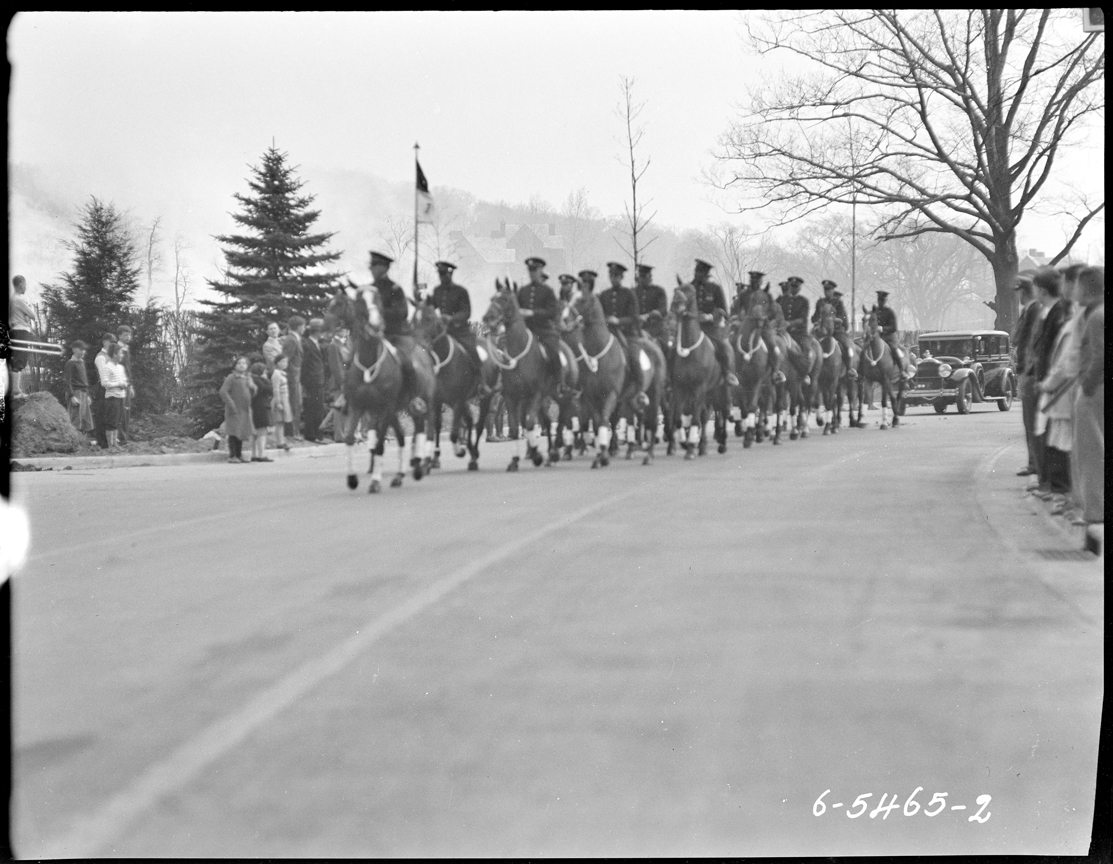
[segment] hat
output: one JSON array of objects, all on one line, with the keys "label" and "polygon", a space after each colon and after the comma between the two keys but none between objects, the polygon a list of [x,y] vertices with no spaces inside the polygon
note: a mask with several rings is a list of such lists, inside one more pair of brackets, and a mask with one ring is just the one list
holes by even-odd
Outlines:
[{"label": "hat", "polygon": [[653,269],[654,269],[652,265],[642,264],[638,264],[636,269],[639,274],[646,274],[651,273]]},{"label": "hat", "polygon": [[451,271],[456,269],[458,266],[450,262],[444,261],[435,261],[435,267],[439,270],[443,269],[447,269]]},{"label": "hat", "polygon": [[384,254],[371,249],[370,253],[371,265],[382,264],[389,265],[393,263],[394,259]]},{"label": "hat", "polygon": [[751,283],[759,282],[766,275],[760,271],[749,271],[748,274]]},{"label": "hat", "polygon": [[1025,287],[1031,285],[1036,271],[1032,269],[1027,269],[1017,273],[1015,279],[1017,284],[1014,286],[1014,290],[1020,290]]},{"label": "hat", "polygon": [[888,297],[890,292],[883,290],[879,290],[876,292],[878,299],[883,299]]},{"label": "hat", "polygon": [[702,270],[704,271],[708,271],[712,269],[712,265],[704,260],[696,258],[694,264],[695,262],[695,269],[698,271]]},{"label": "hat", "polygon": [[843,292],[839,291],[840,290],[835,290],[833,294],[834,298],[840,298],[843,296]]},{"label": "hat", "polygon": [[599,276],[595,271],[589,269],[585,269],[580,271],[578,275],[581,279],[585,279],[594,280]]},{"label": "hat", "polygon": [[577,281],[576,277],[572,275],[567,273],[563,273],[558,276],[558,278],[562,283],[569,282],[575,282]]},{"label": "hat", "polygon": [[546,261],[538,257],[532,257],[525,259],[524,263],[528,269],[534,269],[546,267]]},{"label": "hat", "polygon": [[624,272],[628,269],[626,266],[620,263],[616,262],[608,262],[607,264],[608,270],[615,271]]},{"label": "hat", "polygon": [[837,283],[829,279],[825,279],[821,283],[822,288],[826,290],[831,289],[837,288]]},{"label": "hat", "polygon": [[791,276],[785,281],[790,285],[800,285],[804,283],[803,279],[797,276]]}]

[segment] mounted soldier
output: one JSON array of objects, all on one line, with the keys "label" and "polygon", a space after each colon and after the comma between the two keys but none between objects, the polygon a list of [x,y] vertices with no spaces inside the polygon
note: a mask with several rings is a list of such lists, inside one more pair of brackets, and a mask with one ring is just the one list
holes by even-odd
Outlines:
[{"label": "mounted soldier", "polygon": [[634,291],[638,304],[640,324],[647,334],[658,341],[664,352],[667,344],[667,335],[665,331],[665,323],[668,313],[668,299],[665,289],[653,283],[652,278],[653,267],[645,264],[638,264],[636,270],[636,285]]},{"label": "mounted soldier", "polygon": [[783,285],[783,293],[777,300],[784,317],[784,330],[793,339],[790,343],[790,358],[797,366],[803,375],[807,375],[813,359],[810,354],[807,328],[809,307],[808,299],[799,295],[800,288],[804,280],[796,276],[790,276]]},{"label": "mounted soldier", "polygon": [[707,277],[713,266],[700,259],[696,259],[692,283],[695,288],[701,328],[714,345],[716,359],[721,367],[723,376],[729,387],[737,387],[739,383],[734,371],[733,351],[720,327],[720,320],[728,316],[724,293],[721,286]]},{"label": "mounted soldier", "polygon": [[597,272],[589,269],[579,271],[578,276],[581,290],[587,293],[594,293],[594,288],[595,282],[598,277]]},{"label": "mounted soldier", "polygon": [[558,278],[560,282],[560,286],[558,298],[562,306],[570,302],[574,292],[578,286],[578,279],[570,274],[561,274]]},{"label": "mounted soldier", "polygon": [[435,287],[432,293],[432,305],[445,320],[448,334],[463,346],[478,371],[483,367],[478,352],[475,333],[470,324],[471,311],[470,296],[467,289],[453,281],[453,275],[456,265],[446,261],[439,261],[435,263],[441,283]]},{"label": "mounted soldier", "polygon": [[560,313],[560,306],[557,296],[545,282],[547,277],[544,273],[546,262],[538,257],[530,257],[525,262],[531,280],[517,290],[517,301],[527,325],[545,349],[547,370],[558,386],[562,380],[562,370],[559,345],[559,337],[556,327],[556,321]]},{"label": "mounted soldier", "polygon": [[[406,297],[404,290],[387,275],[394,258],[376,251],[370,251],[370,268],[373,278],[373,283],[380,295],[384,325],[384,336],[398,351],[401,361],[404,393],[417,396],[417,384],[413,360],[413,353],[417,344],[408,318],[410,301]],[[411,398],[407,397],[402,403],[407,405]]]},{"label": "mounted soldier", "polygon": [[889,346],[904,378],[912,378],[915,374],[915,369],[911,367],[907,356],[897,338],[898,327],[897,318],[893,309],[886,304],[890,293],[883,290],[877,290],[877,302],[871,311],[877,314],[877,321],[881,337]]},{"label": "mounted soldier", "polygon": [[829,279],[824,279],[821,284],[825,295],[817,303],[815,311],[811,318],[812,323],[818,327],[822,320],[826,309],[830,308],[835,324],[833,338],[839,343],[843,359],[844,368],[851,379],[858,376],[852,360],[853,356],[853,349],[849,331],[849,317],[845,306],[842,301],[842,294],[837,289],[837,283]]},{"label": "mounted soldier", "polygon": [[607,262],[608,273],[612,286],[598,295],[608,327],[618,340],[621,345],[627,361],[627,381],[634,383],[636,398],[642,394],[643,390],[641,370],[637,359],[634,341],[641,337],[638,301],[634,291],[622,284],[627,267],[617,262]]}]

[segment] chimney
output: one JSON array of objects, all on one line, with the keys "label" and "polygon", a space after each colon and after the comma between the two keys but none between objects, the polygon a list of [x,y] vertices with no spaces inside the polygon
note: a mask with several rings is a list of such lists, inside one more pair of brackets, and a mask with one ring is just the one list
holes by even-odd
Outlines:
[{"label": "chimney", "polygon": [[548,232],[550,237],[556,235],[556,223],[550,222],[548,225]]}]

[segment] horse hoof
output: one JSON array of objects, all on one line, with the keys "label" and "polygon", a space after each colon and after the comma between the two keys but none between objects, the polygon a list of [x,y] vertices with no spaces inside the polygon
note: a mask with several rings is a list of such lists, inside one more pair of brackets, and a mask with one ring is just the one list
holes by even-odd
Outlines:
[{"label": "horse hoof", "polygon": [[347,485],[350,490],[355,490],[358,486],[358,480],[357,476],[353,474],[349,474],[347,477]]},{"label": "horse hoof", "polygon": [[[416,482],[422,479],[424,475],[423,468],[419,460],[414,460],[412,467],[413,477]],[[401,485],[399,480],[399,485]]]},{"label": "horse hoof", "polygon": [[782,443],[780,435],[774,435],[772,441],[773,445],[778,445]]},{"label": "horse hoof", "polygon": [[790,432],[789,437],[790,440],[795,441],[799,437],[798,432],[794,430]]},{"label": "horse hoof", "polygon": [[566,461],[572,461],[573,457],[572,447],[566,447],[563,453],[563,459]]},{"label": "horse hoof", "polygon": [[717,451],[720,455],[727,453],[727,446],[724,444],[720,444],[717,449]]},{"label": "horse hoof", "polygon": [[809,432],[805,429],[801,431],[800,436],[801,438],[805,438],[809,437]]},{"label": "horse hoof", "polygon": [[535,467],[539,467],[544,463],[544,458],[539,452],[535,452],[532,457],[531,461]]},{"label": "horse hoof", "polygon": [[651,464],[651,457],[647,454],[643,459],[642,464],[643,466],[647,466]]},{"label": "horse hoof", "polygon": [[751,448],[754,442],[753,436],[747,435],[743,439],[743,446],[745,450]]},{"label": "horse hoof", "polygon": [[822,434],[825,436],[829,434],[831,430],[826,426],[825,427],[824,425]]},{"label": "horse hoof", "polygon": [[403,475],[399,474],[393,477],[390,484],[391,488],[400,488],[403,484]]},{"label": "horse hoof", "polygon": [[600,460],[598,456],[593,460],[591,465],[591,469],[598,469],[600,464]]},{"label": "horse hoof", "polygon": [[517,472],[519,469],[519,457],[515,456],[512,459],[507,468],[507,472]]},{"label": "horse hoof", "polygon": [[600,463],[601,467],[607,467],[609,464],[609,457],[603,454],[600,458]]},{"label": "horse hoof", "polygon": [[381,492],[381,483],[377,480],[372,480],[369,485],[369,494],[375,494]]},{"label": "horse hoof", "polygon": [[885,423],[881,423],[879,428],[883,430],[889,428],[889,425]]},{"label": "horse hoof", "polygon": [[[439,457],[434,457],[429,464],[429,469],[440,469],[441,465]],[[459,456],[462,454],[456,454]]]},{"label": "horse hoof", "polygon": [[687,447],[685,454],[685,460],[693,460],[695,457],[695,452],[691,447]]},{"label": "horse hoof", "polygon": [[735,437],[743,437],[744,433],[744,430],[741,423],[736,423],[734,427],[734,431]]}]

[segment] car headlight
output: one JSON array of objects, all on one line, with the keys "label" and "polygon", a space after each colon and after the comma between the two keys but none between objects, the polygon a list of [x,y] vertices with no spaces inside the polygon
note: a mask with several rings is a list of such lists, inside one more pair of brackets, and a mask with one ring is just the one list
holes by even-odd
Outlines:
[{"label": "car headlight", "polygon": [[940,365],[938,370],[940,378],[945,378],[949,377],[952,373],[952,367],[948,364],[944,363]]}]

